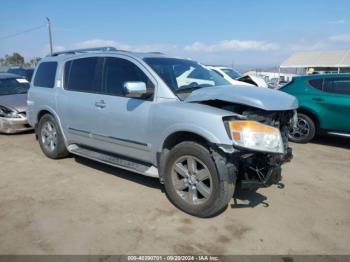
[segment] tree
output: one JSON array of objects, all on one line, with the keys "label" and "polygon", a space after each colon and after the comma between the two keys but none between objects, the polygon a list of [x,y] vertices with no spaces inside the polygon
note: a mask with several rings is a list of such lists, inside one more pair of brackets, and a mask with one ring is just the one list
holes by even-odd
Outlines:
[{"label": "tree", "polygon": [[11,55],[6,54],[3,58],[0,58],[0,65],[3,66],[7,67],[14,66],[20,66],[31,67],[35,67],[41,59],[40,57],[34,57],[29,60],[30,61],[25,61],[24,57],[20,54],[16,52]]},{"label": "tree", "polygon": [[28,62],[30,66],[34,67],[38,64],[41,59],[40,57],[33,57],[32,60],[31,58],[29,62]]},{"label": "tree", "polygon": [[21,66],[23,65],[25,61],[23,56],[16,52],[15,52],[11,55],[5,55],[5,60],[4,62],[6,66],[14,65],[15,66]]}]

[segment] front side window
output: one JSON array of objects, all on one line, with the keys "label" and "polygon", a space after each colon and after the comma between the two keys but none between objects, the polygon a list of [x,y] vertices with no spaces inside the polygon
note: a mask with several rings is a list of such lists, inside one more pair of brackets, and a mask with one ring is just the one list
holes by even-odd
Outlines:
[{"label": "front side window", "polygon": [[218,71],[214,69],[211,69],[211,71],[217,74],[221,77],[225,77],[222,75],[223,74]]},{"label": "front side window", "polygon": [[101,87],[98,81],[99,79],[99,62],[102,58],[94,57],[90,57],[86,58],[82,58],[66,62],[65,67],[65,72],[64,83],[65,89],[72,91],[76,91],[92,93],[98,93],[101,91]]},{"label": "front side window", "polygon": [[26,80],[22,78],[8,78],[4,79],[0,79],[0,96],[6,95],[25,94],[28,92],[29,88],[29,82]]},{"label": "front side window", "polygon": [[182,93],[189,93],[196,89],[206,87],[210,87],[224,85],[229,85],[229,82],[210,70],[202,66],[196,62],[190,60],[170,58],[145,58],[144,60],[159,76],[169,87],[175,94]]},{"label": "front side window", "polygon": [[236,79],[242,76],[236,71],[232,69],[228,68],[223,68],[225,69],[220,69],[224,72],[230,77],[233,79]]},{"label": "front side window", "polygon": [[148,90],[154,89],[154,85],[142,70],[137,66],[133,63],[127,60],[120,58],[107,57],[105,60],[103,75],[104,89],[104,93],[106,94],[120,96],[124,96],[124,84],[127,82],[144,82]]},{"label": "front side window", "polygon": [[57,66],[57,62],[43,62],[41,63],[40,63],[35,75],[34,84],[36,86],[49,88],[53,88],[54,87],[56,72]]},{"label": "front side window", "polygon": [[350,95],[350,77],[340,77],[338,78],[328,78],[324,80],[324,91],[327,92],[336,94],[349,95]]}]

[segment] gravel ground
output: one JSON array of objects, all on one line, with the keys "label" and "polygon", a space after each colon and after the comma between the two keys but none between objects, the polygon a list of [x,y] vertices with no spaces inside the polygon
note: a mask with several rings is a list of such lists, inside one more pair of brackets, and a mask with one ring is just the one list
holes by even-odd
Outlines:
[{"label": "gravel ground", "polygon": [[181,212],[168,201],[157,179],[146,177],[77,157],[71,157],[56,161],[47,158],[42,154],[32,132],[23,135],[0,136],[0,254],[213,254],[350,254],[350,140],[345,138],[326,137],[305,145],[292,144],[295,156],[292,162],[284,166],[284,188],[273,187],[261,189],[256,192],[239,192],[237,202],[233,201],[224,213],[216,217],[208,219],[195,218]]}]

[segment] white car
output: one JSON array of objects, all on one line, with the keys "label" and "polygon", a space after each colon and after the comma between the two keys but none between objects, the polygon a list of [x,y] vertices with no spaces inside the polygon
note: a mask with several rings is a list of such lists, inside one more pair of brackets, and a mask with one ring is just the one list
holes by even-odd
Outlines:
[{"label": "white car", "polygon": [[247,75],[242,77],[239,72],[229,67],[217,66],[207,66],[207,68],[218,74],[226,80],[230,82],[230,83],[234,85],[255,86],[267,88],[268,86],[264,79],[263,79],[259,77]]}]

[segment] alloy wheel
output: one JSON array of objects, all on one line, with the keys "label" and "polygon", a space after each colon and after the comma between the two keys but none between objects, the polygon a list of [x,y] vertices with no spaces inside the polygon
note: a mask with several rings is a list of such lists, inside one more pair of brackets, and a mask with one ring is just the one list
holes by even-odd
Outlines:
[{"label": "alloy wheel", "polygon": [[187,155],[181,157],[176,160],[172,168],[172,181],[175,188],[176,193],[188,204],[193,205],[197,205],[205,203],[210,197],[212,193],[212,189],[213,185],[212,180],[212,176],[208,168],[204,163],[194,156]]},{"label": "alloy wheel", "polygon": [[56,149],[57,145],[57,131],[54,124],[50,121],[46,121],[43,126],[41,130],[41,139],[42,143],[47,151],[49,152],[53,152]]},{"label": "alloy wheel", "polygon": [[310,132],[310,125],[307,120],[299,116],[298,117],[297,125],[293,128],[291,130],[289,134],[289,136],[297,140],[302,139],[309,136]]}]

